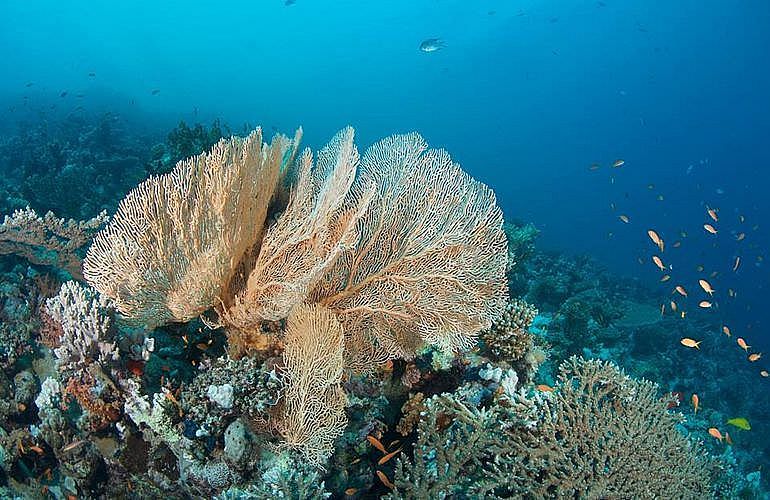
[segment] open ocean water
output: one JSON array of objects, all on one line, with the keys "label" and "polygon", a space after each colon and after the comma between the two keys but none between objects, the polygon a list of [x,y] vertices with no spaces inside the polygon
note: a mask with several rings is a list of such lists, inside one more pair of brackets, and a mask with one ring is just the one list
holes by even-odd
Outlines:
[{"label": "open ocean water", "polygon": [[0,497],[5,498],[639,498],[769,498],[770,432],[770,202],[770,65],[770,3],[752,0],[404,1],[263,0],[256,2],[67,2],[6,0],[0,6],[0,218],[0,345]]}]

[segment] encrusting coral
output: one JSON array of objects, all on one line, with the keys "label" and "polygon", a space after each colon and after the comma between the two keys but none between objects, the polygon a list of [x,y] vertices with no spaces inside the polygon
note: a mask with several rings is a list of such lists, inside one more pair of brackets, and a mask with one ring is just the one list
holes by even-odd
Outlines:
[{"label": "encrusting coral", "polygon": [[498,359],[504,359],[508,361],[518,361],[528,353],[533,347],[532,337],[528,330],[539,310],[522,299],[513,299],[507,306],[501,318],[494,321],[491,328],[482,332],[481,339],[494,357]]}]

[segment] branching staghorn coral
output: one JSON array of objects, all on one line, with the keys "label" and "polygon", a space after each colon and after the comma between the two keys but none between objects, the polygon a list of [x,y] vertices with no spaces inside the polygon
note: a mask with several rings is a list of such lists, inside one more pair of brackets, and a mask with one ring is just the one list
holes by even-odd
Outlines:
[{"label": "branching staghorn coral", "polygon": [[573,357],[560,366],[559,380],[553,393],[539,393],[528,398],[522,390],[485,408],[477,408],[450,395],[437,396],[431,399],[418,427],[418,437],[413,460],[400,459],[394,481],[396,487],[392,498],[439,498],[453,495],[476,498],[497,497],[531,498],[701,498],[708,496],[713,464],[698,443],[692,442],[676,429],[683,416],[668,410],[669,397],[657,398],[657,385],[648,381],[631,379],[612,363]]},{"label": "branching staghorn coral", "polygon": [[10,216],[6,216],[0,226],[0,254],[15,254],[25,258],[34,264],[51,266],[66,270],[73,278],[82,279],[82,251],[91,238],[107,221],[106,212],[102,212],[98,216],[86,221],[65,220],[57,217],[49,211],[42,218],[29,206],[22,210],[17,210]]},{"label": "branching staghorn coral", "polygon": [[281,135],[276,136],[270,145],[263,143],[261,128],[244,138],[233,137],[219,142],[210,151],[181,162],[168,174],[149,178],[127,195],[107,228],[96,236],[84,262],[84,275],[93,287],[115,300],[118,310],[127,317],[149,326],[161,325],[169,322],[190,320],[211,307],[224,296],[242,260],[259,240],[270,200],[282,172],[293,158],[300,132],[291,140]]},{"label": "branching staghorn coral", "polygon": [[347,421],[345,410],[346,397],[341,387],[343,368],[343,330],[332,312],[320,306],[297,305],[292,311],[287,321],[282,379],[285,387],[283,416],[278,428],[288,447],[301,451],[309,463],[321,468],[333,451],[334,440],[342,434]]}]

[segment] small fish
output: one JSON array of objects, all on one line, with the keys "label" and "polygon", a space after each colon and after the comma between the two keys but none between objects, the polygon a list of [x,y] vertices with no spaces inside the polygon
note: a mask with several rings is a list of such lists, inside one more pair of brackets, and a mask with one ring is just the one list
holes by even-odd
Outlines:
[{"label": "small fish", "polygon": [[729,434],[729,432],[726,432],[725,435],[725,441],[728,445],[732,446],[733,444],[733,442]]},{"label": "small fish", "polygon": [[536,389],[542,392],[553,392],[554,390],[555,389],[546,384],[540,384],[536,386]]},{"label": "small fish", "polygon": [[344,490],[344,494],[347,496],[352,496],[359,490],[356,488],[352,487],[350,488],[346,488],[348,489]]},{"label": "small fish", "polygon": [[624,215],[620,215],[618,218],[623,222],[627,224],[628,223],[630,222],[630,218],[628,216]]},{"label": "small fish", "polygon": [[675,287],[674,292],[676,292],[685,297],[689,296],[683,286],[679,285]]},{"label": "small fish", "polygon": [[713,427],[708,429],[708,433],[713,437],[717,439],[721,442],[723,441],[723,437],[720,431]]},{"label": "small fish", "polygon": [[729,288],[728,291],[728,295],[733,298],[736,297],[736,292],[731,288]]},{"label": "small fish", "polygon": [[674,247],[672,248],[679,248],[681,245],[681,241],[677,240],[672,246]]},{"label": "small fish", "polygon": [[96,73],[95,72],[91,72],[87,75],[90,77],[95,77],[96,75]]},{"label": "small fish", "polygon": [[611,202],[610,205],[611,210],[614,211],[616,208],[616,206],[614,202]]},{"label": "small fish", "polygon": [[378,470],[377,469],[376,473],[381,482],[386,486],[391,489],[395,489],[395,485],[390,481],[384,473]]},{"label": "small fish", "polygon": [[736,234],[736,239],[737,241],[741,241],[745,239],[746,234],[743,232]]},{"label": "small fish", "polygon": [[657,267],[662,271],[665,271],[665,266],[662,261],[660,257],[656,255],[654,255],[653,257],[652,255],[652,260]]},{"label": "small fish", "polygon": [[686,347],[699,349],[699,344],[703,342],[701,341],[696,341],[690,338],[682,338],[680,341],[681,344]]},{"label": "small fish", "polygon": [[660,237],[656,231],[652,229],[651,229],[649,230],[648,231],[648,235],[652,242],[656,245],[657,245],[661,252],[665,251],[664,250],[664,242]]},{"label": "small fish", "polygon": [[655,187],[655,185],[651,183],[650,185],[649,183],[647,187],[649,190],[653,190]]},{"label": "small fish", "polygon": [[711,308],[713,304],[709,301],[704,301],[706,300],[699,302],[699,307],[704,308]]},{"label": "small fish", "polygon": [[730,328],[726,325],[723,325],[722,327],[722,331],[726,336],[731,337],[731,332]]},{"label": "small fish", "polygon": [[761,376],[765,378],[766,378],[770,377],[770,373],[766,370],[761,370],[760,373]]},{"label": "small fish", "polygon": [[401,448],[398,448],[398,449],[384,456],[378,461],[378,465],[381,465],[387,462],[401,451]]},{"label": "small fish", "polygon": [[745,222],[745,217],[743,215],[739,215],[739,220],[741,223]]},{"label": "small fish", "polygon": [[62,98],[67,96],[68,92],[68,91],[65,90],[60,93],[60,97],[62,97]]},{"label": "small fish", "polygon": [[660,312],[661,316],[663,316],[665,312],[665,304],[661,304],[661,307]]},{"label": "small fish", "polygon": [[621,159],[618,159],[614,161],[612,165],[614,168],[618,168],[624,165],[625,164],[625,160]]},{"label": "small fish", "polygon": [[71,450],[79,446],[84,443],[84,440],[77,440],[63,447],[61,451],[66,452]]},{"label": "small fish", "polygon": [[712,234],[717,234],[717,229],[713,226],[710,224],[707,223],[703,225],[703,226],[706,231]]},{"label": "small fish", "polygon": [[151,95],[158,95],[160,93],[160,89],[154,89],[151,91]]},{"label": "small fish", "polygon": [[204,351],[208,349],[209,348],[209,344],[205,343],[197,343],[196,346],[198,349]]},{"label": "small fish", "polygon": [[664,201],[664,196],[661,194],[659,194],[656,199],[658,200],[656,201]]},{"label": "small fish", "polygon": [[676,312],[678,308],[677,304],[674,300],[670,301],[670,307],[674,313],[675,312]]},{"label": "small fish", "polygon": [[745,418],[741,417],[737,417],[728,420],[726,424],[732,425],[740,429],[745,430],[752,430],[749,421]]},{"label": "small fish", "polygon": [[746,342],[743,338],[739,337],[736,340],[737,344],[745,351],[748,352],[748,349],[752,347],[749,344],[748,346]]},{"label": "small fish", "polygon": [[422,41],[419,46],[419,50],[423,52],[428,53],[434,52],[444,48],[445,44],[442,39],[438,38],[429,38]]},{"label": "small fish", "polygon": [[715,291],[712,287],[709,282],[703,279],[699,279],[699,284],[704,291],[705,292],[711,296],[713,296],[714,291]]},{"label": "small fish", "polygon": [[681,318],[684,319],[685,319],[686,315],[686,311],[681,311]]},{"label": "small fish", "polygon": [[594,163],[590,165],[589,170],[594,171],[599,169],[600,167],[600,165],[596,163]]},{"label": "small fish", "polygon": [[44,450],[40,447],[36,445],[31,445],[33,446],[29,446],[29,450],[36,452],[38,455],[42,455],[44,454]]},{"label": "small fish", "polygon": [[755,362],[762,358],[762,353],[753,353],[748,356],[748,361],[751,362]]},{"label": "small fish", "polygon": [[660,279],[660,282],[665,282],[669,280],[670,280],[671,276],[667,274]]},{"label": "small fish", "polygon": [[368,435],[367,438],[370,444],[380,451],[384,454],[386,455],[388,453],[387,451],[380,441],[376,438],[374,436]]},{"label": "small fish", "polygon": [[692,403],[694,410],[694,414],[698,414],[697,413],[699,406],[699,399],[698,395],[694,393],[691,398]]},{"label": "small fish", "polygon": [[736,272],[739,267],[741,262],[741,258],[740,256],[736,256],[734,264],[732,270],[734,272]]},{"label": "small fish", "polygon": [[680,235],[682,238],[687,238],[687,232],[683,231],[682,232],[681,230]]},{"label": "small fish", "polygon": [[719,275],[719,271],[715,271],[717,270],[713,271],[709,274],[710,279],[711,278],[715,278]]},{"label": "small fish", "polygon": [[718,222],[718,215],[716,210],[711,208],[707,208],[707,212],[710,217],[714,222]]}]

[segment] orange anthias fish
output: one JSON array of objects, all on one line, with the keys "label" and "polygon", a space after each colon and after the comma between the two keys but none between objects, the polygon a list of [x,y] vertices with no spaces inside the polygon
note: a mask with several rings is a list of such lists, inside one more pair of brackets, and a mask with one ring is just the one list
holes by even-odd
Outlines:
[{"label": "orange anthias fish", "polygon": [[381,452],[386,455],[388,453],[384,446],[378,439],[373,436],[369,435],[368,434],[367,439],[372,446],[373,446]]},{"label": "orange anthias fish", "polygon": [[709,282],[703,279],[699,279],[699,284],[703,290],[711,296],[712,296],[715,290],[713,288]]},{"label": "orange anthias fish", "polygon": [[733,442],[729,434],[729,432],[726,432],[725,435],[725,441],[728,445],[732,446],[733,444]]},{"label": "orange anthias fish", "polygon": [[712,303],[704,300],[699,303],[699,307],[704,308],[710,308],[712,307]]},{"label": "orange anthias fish", "polygon": [[685,297],[687,297],[688,294],[687,293],[683,286],[679,285],[675,287],[674,292],[676,292]]},{"label": "orange anthias fish", "polygon": [[734,272],[736,272],[739,267],[741,261],[741,257],[740,256],[736,256],[734,264],[732,270]]},{"label": "orange anthias fish", "polygon": [[674,313],[675,312],[676,312],[678,307],[676,302],[672,300],[671,302],[670,300],[670,307]]},{"label": "orange anthias fish", "polygon": [[748,352],[748,349],[752,346],[747,345],[746,341],[742,338],[740,337],[736,339],[737,343],[744,351]]},{"label": "orange anthias fish", "polygon": [[648,231],[648,235],[654,244],[657,245],[661,252],[665,251],[664,250],[664,242],[660,237],[657,232],[651,229],[649,230]]},{"label": "orange anthias fish", "polygon": [[748,361],[753,362],[755,362],[762,358],[762,353],[753,353],[748,356]]},{"label": "orange anthias fish", "polygon": [[731,332],[728,326],[727,325],[723,325],[722,327],[722,331],[725,335],[729,337],[731,336]]},{"label": "orange anthias fish", "polygon": [[666,270],[665,266],[660,258],[656,255],[654,255],[653,257],[652,255],[652,260],[658,268],[662,271]]},{"label": "orange anthias fish", "polygon": [[694,393],[691,399],[694,410],[694,412],[696,415],[699,407],[699,399],[698,395]]},{"label": "orange anthias fish", "polygon": [[551,386],[544,384],[540,384],[536,386],[536,389],[542,392],[553,392],[554,390]]},{"label": "orange anthias fish", "polygon": [[660,282],[664,282],[668,281],[671,277],[671,276],[667,274],[662,277],[661,276]]},{"label": "orange anthias fish", "polygon": [[707,212],[710,217],[714,222],[718,222],[718,217],[717,212],[715,209],[709,208],[708,207]]},{"label": "orange anthias fish", "polygon": [[721,442],[723,439],[723,437],[721,433],[718,429],[712,427],[708,429],[708,433],[713,437],[717,439]]},{"label": "orange anthias fish", "polygon": [[761,376],[765,378],[766,378],[770,377],[770,373],[766,370],[761,370],[760,373]]},{"label": "orange anthias fish", "polygon": [[681,344],[686,347],[699,349],[699,344],[703,341],[696,341],[690,338],[682,338],[680,341]]},{"label": "orange anthias fish", "polygon": [[712,234],[717,234],[718,231],[717,230],[713,225],[707,223],[703,225],[704,229],[708,232]]},{"label": "orange anthias fish", "polygon": [[384,473],[378,470],[377,469],[376,473],[381,482],[386,486],[391,489],[395,489],[395,486],[387,477]]}]

